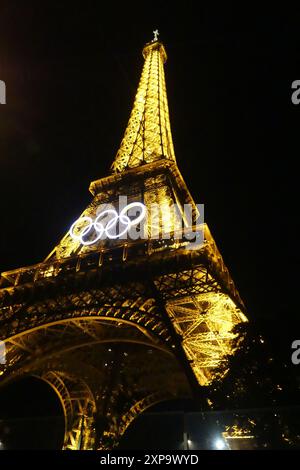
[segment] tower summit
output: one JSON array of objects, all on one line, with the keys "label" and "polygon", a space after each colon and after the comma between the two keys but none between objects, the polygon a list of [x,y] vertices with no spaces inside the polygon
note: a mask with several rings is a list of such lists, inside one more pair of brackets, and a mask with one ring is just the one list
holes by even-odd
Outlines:
[{"label": "tower summit", "polygon": [[[198,219],[199,211],[176,164],[170,127],[164,72],[167,53],[155,30],[153,40],[144,46],[143,55],[145,60],[131,115],[110,175],[92,182],[90,186],[92,201],[44,261],[37,264],[2,273],[0,279],[0,339],[5,343],[5,362],[0,364],[0,387],[17,378],[30,375],[41,378],[55,390],[61,402],[65,420],[64,449],[109,449],[116,447],[125,430],[140,413],[158,402],[177,398],[198,397],[200,388],[212,383],[218,366],[232,353],[233,327],[247,320],[243,303],[206,224]],[[156,215],[148,214],[153,205],[160,210]],[[192,218],[186,217],[185,209],[187,205],[191,208]],[[125,197],[127,206],[120,208],[120,200]],[[140,212],[132,217],[129,210],[136,208]],[[135,233],[147,236],[134,237],[132,229],[137,228]]]},{"label": "tower summit", "polygon": [[157,40],[158,34],[157,29],[154,33],[154,40],[145,45],[142,52],[145,60],[139,84],[134,103],[127,127],[122,141],[112,166],[112,172],[119,172],[161,159],[165,159],[175,161],[175,157],[171,132],[164,69],[164,64],[167,60],[167,56],[164,45]]}]

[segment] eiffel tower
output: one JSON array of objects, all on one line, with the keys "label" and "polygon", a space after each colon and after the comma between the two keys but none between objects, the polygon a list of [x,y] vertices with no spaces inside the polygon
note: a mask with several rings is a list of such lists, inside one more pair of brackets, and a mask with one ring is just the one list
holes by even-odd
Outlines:
[{"label": "eiffel tower", "polygon": [[[92,182],[89,189],[93,197],[89,205],[70,230],[41,263],[2,273],[0,280],[0,337],[5,347],[5,360],[0,361],[0,383],[2,387],[22,377],[35,376],[48,383],[59,396],[65,419],[64,449],[111,449],[117,446],[123,434],[136,417],[146,409],[165,400],[198,396],[201,387],[208,385],[213,378],[216,370],[227,354],[232,354],[233,326],[247,320],[243,303],[206,224],[199,221],[199,211],[177,167],[171,133],[164,70],[167,54],[164,46],[158,39],[156,30],[154,39],[143,47],[144,64],[133,107],[124,136],[108,176]],[[109,211],[105,216],[113,215],[120,197],[126,196],[130,204],[140,204],[140,210],[155,205],[160,208],[159,214],[145,221],[147,237],[134,239],[107,235],[113,223],[108,222],[104,234],[99,207]],[[182,222],[172,209],[175,203],[182,215],[185,204],[192,208],[192,218],[181,231]],[[119,222],[128,226],[132,219],[124,213]],[[202,236],[200,244],[190,242],[197,235]],[[151,236],[154,226],[159,236]]]}]

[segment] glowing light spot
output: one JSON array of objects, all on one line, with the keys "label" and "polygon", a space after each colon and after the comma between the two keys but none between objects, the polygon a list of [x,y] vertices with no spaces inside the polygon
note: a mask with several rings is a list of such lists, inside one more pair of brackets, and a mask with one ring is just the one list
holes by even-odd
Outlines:
[{"label": "glowing light spot", "polygon": [[223,450],[225,447],[225,443],[223,439],[219,438],[215,441],[214,445],[217,450]]}]

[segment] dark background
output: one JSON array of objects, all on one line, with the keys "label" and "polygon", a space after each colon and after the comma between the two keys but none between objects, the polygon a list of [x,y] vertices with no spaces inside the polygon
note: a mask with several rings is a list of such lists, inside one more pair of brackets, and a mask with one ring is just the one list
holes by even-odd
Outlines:
[{"label": "dark background", "polygon": [[[299,306],[298,201],[299,173],[298,168],[300,107],[291,103],[291,83],[300,78],[299,31],[300,15],[294,4],[262,4],[190,2],[138,2],[31,2],[10,2],[0,4],[0,77],[7,85],[7,104],[0,106],[0,270],[3,271],[38,262],[48,254],[92,198],[88,192],[89,182],[107,175],[125,129],[135,94],[143,62],[141,49],[152,37],[152,30],[158,28],[168,54],[165,70],[173,136],[178,165],[196,202],[205,204],[205,218],[253,320],[282,360],[290,363],[292,340],[300,338]],[[290,371],[299,375],[296,365]]]}]

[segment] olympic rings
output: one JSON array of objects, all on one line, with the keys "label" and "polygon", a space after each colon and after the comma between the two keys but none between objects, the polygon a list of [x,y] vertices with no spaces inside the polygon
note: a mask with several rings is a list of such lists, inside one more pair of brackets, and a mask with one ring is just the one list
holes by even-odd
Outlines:
[{"label": "olympic rings", "polygon": [[[119,238],[129,231],[131,227],[136,225],[144,219],[146,212],[146,206],[139,202],[133,202],[124,207],[121,211],[119,215],[115,209],[108,209],[103,211],[98,214],[94,221],[90,216],[83,216],[73,223],[69,231],[70,236],[75,240],[86,246],[92,245],[102,238],[103,235],[110,239],[115,239]],[[127,214],[128,210],[135,207],[140,208],[140,214],[134,219],[130,219]],[[112,229],[116,229],[118,222],[120,231],[117,233],[112,233]],[[93,232],[94,231],[96,235],[91,240],[89,239]],[[124,228],[120,229],[123,224]]]}]

